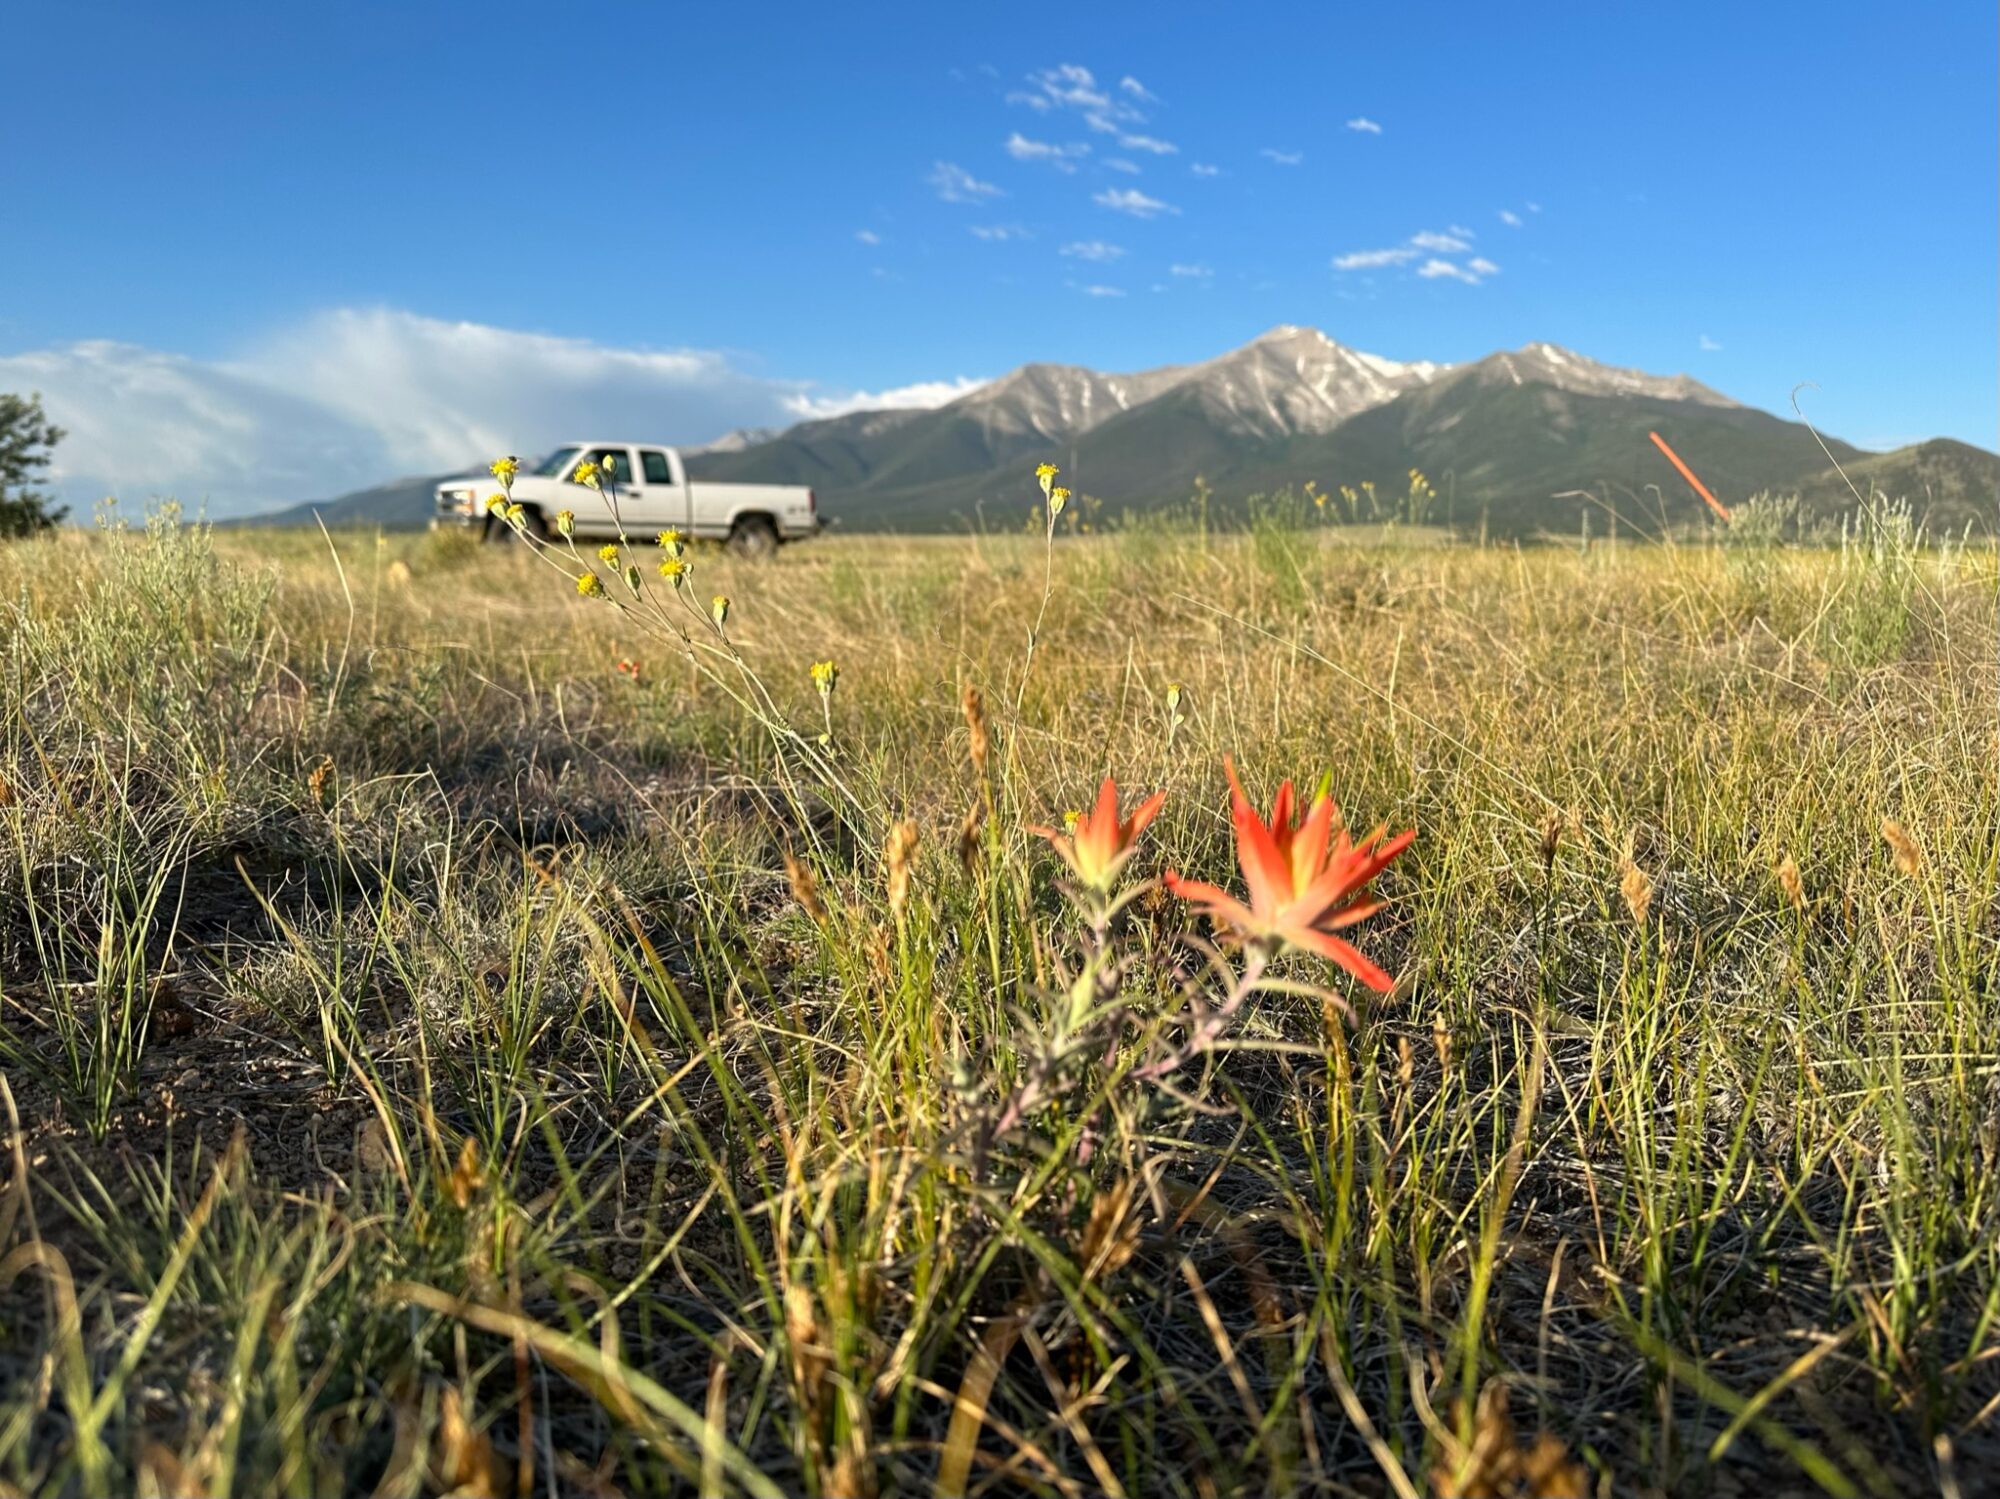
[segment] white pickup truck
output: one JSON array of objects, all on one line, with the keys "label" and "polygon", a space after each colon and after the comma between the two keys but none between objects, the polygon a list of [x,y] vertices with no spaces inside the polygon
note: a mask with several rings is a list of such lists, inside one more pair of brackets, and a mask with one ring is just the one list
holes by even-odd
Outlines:
[{"label": "white pickup truck", "polygon": [[[690,481],[678,451],[672,447],[625,442],[576,442],[565,444],[537,463],[521,465],[512,485],[512,500],[524,508],[524,526],[538,537],[550,536],[558,513],[571,511],[577,537],[646,539],[663,529],[675,529],[690,537],[725,540],[733,551],[752,557],[770,556],[782,542],[809,538],[822,528],[814,492],[807,487]],[[502,492],[497,478],[483,474],[446,480],[436,485],[433,526],[476,525],[490,538],[506,536],[511,528],[489,516],[488,501]],[[575,469],[586,460],[595,464],[601,477],[598,489],[574,481]]]}]

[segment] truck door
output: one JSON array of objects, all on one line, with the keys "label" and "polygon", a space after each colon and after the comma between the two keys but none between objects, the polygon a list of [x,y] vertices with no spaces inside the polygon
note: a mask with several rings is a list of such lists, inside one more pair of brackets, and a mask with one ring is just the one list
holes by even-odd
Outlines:
[{"label": "truck door", "polygon": [[600,475],[598,493],[594,498],[585,491],[571,508],[577,512],[580,530],[589,535],[616,534],[621,527],[628,531],[646,524],[644,488],[630,450],[623,448],[597,448],[584,455],[597,464]]},{"label": "truck door", "polygon": [[692,536],[691,488],[666,451],[646,448],[640,453],[646,492],[645,503],[650,525],[676,528]]}]

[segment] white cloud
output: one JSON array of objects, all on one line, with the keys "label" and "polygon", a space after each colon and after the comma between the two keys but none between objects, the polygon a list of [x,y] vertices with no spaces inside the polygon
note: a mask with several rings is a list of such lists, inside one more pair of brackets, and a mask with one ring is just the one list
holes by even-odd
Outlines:
[{"label": "white cloud", "polygon": [[1126,294],[1122,288],[1098,284],[1091,284],[1077,287],[1084,295],[1100,298],[1123,298]]},{"label": "white cloud", "polygon": [[1351,131],[1374,135],[1379,135],[1383,133],[1383,127],[1377,122],[1364,116],[1360,116],[1346,121],[1346,128]]},{"label": "white cloud", "polygon": [[1410,244],[1419,249],[1439,253],[1459,253],[1471,248],[1469,241],[1457,232],[1448,233],[1425,231],[1411,236]]},{"label": "white cloud", "polygon": [[1119,122],[1142,123],[1146,117],[1131,100],[1141,96],[1120,84],[1120,98],[1100,85],[1090,69],[1074,64],[1061,64],[1028,74],[1029,90],[1008,93],[1007,102],[1023,104],[1040,112],[1069,109],[1083,113],[1093,128],[1115,134]]},{"label": "white cloud", "polygon": [[867,246],[879,246],[882,242],[881,236],[875,232],[867,229],[856,230],[854,237],[857,241]]},{"label": "white cloud", "polygon": [[1450,278],[1473,284],[1499,271],[1500,267],[1484,257],[1475,257],[1462,264],[1441,257],[1469,252],[1474,231],[1455,223],[1446,231],[1422,231],[1412,235],[1404,245],[1351,252],[1335,256],[1331,262],[1334,269],[1342,272],[1380,269],[1407,264],[1428,252],[1429,257],[1417,270],[1418,275],[1427,279]]},{"label": "white cloud", "polygon": [[1541,204],[1531,201],[1526,204],[1528,211],[1534,214],[1539,214],[1542,210]]},{"label": "white cloud", "polygon": [[835,416],[854,411],[900,409],[934,409],[982,387],[986,380],[959,377],[952,380],[923,381],[875,392],[857,391],[838,396],[792,395],[783,399],[787,412],[799,419],[815,419]]},{"label": "white cloud", "polygon": [[1212,268],[1204,264],[1195,263],[1189,264],[1176,263],[1170,266],[1170,274],[1175,277],[1183,278],[1204,279],[1212,277],[1214,273]]},{"label": "white cloud", "polygon": [[1523,221],[1519,215],[1510,210],[1501,210],[1498,214],[1500,221],[1507,226],[1517,228],[1522,227]]},{"label": "white cloud", "polygon": [[954,203],[978,203],[1003,194],[1001,189],[992,184],[981,181],[963,168],[953,163],[939,161],[925,180],[943,201]]},{"label": "white cloud", "polygon": [[1065,173],[1075,172],[1077,159],[1089,153],[1090,147],[1085,142],[1061,145],[1026,138],[1018,132],[1013,132],[1005,143],[1005,149],[1015,160],[1044,162]]},{"label": "white cloud", "polygon": [[1106,208],[1143,219],[1164,214],[1179,214],[1179,209],[1135,189],[1107,189],[1093,195],[1093,201]]},{"label": "white cloud", "polygon": [[1119,86],[1121,90],[1142,102],[1155,103],[1159,102],[1157,97],[1148,90],[1133,76],[1127,75],[1121,78]]},{"label": "white cloud", "polygon": [[1221,175],[1221,168],[1211,164],[1197,162],[1191,164],[1191,171],[1195,176],[1207,178]]},{"label": "white cloud", "polygon": [[1705,333],[1699,335],[1698,346],[1701,351],[1708,352],[1718,352],[1723,349],[1723,345]]},{"label": "white cloud", "polygon": [[1296,166],[1304,161],[1303,151],[1284,151],[1268,147],[1262,149],[1259,154],[1277,164],[1283,166]]},{"label": "white cloud", "polygon": [[1418,267],[1416,274],[1424,279],[1452,279],[1471,285],[1477,285],[1487,277],[1498,272],[1499,267],[1480,257],[1462,265],[1433,256]]},{"label": "white cloud", "polygon": [[703,350],[644,350],[377,308],[328,311],[277,332],[224,360],[203,360],[128,344],[92,340],[0,357],[0,389],[42,391],[50,418],[70,434],[55,452],[49,485],[80,514],[102,495],[119,495],[131,506],[169,495],[220,518],[333,495],[403,475],[446,472],[507,452],[529,456],[568,438],[611,432],[667,442],[703,442],[733,428],[782,425],[804,409],[799,402],[892,399],[915,404],[951,384],[941,381],[863,397],[745,372],[720,353]]},{"label": "white cloud", "polygon": [[1179,149],[1175,144],[1158,138],[1140,134],[1120,134],[1119,144],[1126,149],[1161,155],[1177,154]]},{"label": "white cloud", "polygon": [[1123,257],[1127,252],[1123,247],[1100,240],[1089,240],[1069,243],[1061,247],[1059,253],[1064,256],[1080,259],[1096,263],[1108,263]]},{"label": "white cloud", "polygon": [[1105,158],[1103,164],[1106,168],[1130,175],[1140,174],[1142,169],[1135,163],[1123,158]]},{"label": "white cloud", "polygon": [[1031,239],[1032,235],[1025,227],[1016,223],[980,224],[969,226],[969,233],[982,240],[992,242],[1004,242]]},{"label": "white cloud", "polygon": [[1396,247],[1381,249],[1353,252],[1334,257],[1332,264],[1335,270],[1346,271],[1374,269],[1403,264],[1416,257],[1418,252],[1408,247]]}]

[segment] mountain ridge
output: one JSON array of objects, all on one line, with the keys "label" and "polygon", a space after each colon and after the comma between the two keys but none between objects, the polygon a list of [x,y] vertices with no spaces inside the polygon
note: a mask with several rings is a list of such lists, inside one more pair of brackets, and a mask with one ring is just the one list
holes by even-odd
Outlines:
[{"label": "mountain ridge", "polygon": [[[956,530],[998,507],[1029,508],[1039,498],[1026,475],[1042,460],[1063,466],[1067,484],[1116,508],[1150,508],[1184,499],[1199,483],[1225,506],[1311,479],[1325,489],[1366,480],[1400,489],[1412,468],[1447,486],[1455,519],[1517,534],[1576,528],[1580,490],[1625,491],[1623,504],[1662,524],[1699,514],[1699,504],[1646,436],[1658,430],[1728,503],[1764,488],[1808,492],[1818,505],[1840,505],[1827,457],[1876,481],[1922,480],[1932,502],[1956,518],[2000,487],[2000,458],[1965,444],[1872,454],[1738,402],[1683,373],[1662,376],[1603,363],[1542,340],[1466,362],[1398,361],[1346,347],[1318,329],[1284,323],[1210,359],[1120,374],[1053,362],[1028,363],[937,408],[865,410],[803,421],[780,431],[741,430],[685,453],[695,479],[806,484],[819,491],[822,511],[857,529]],[[424,523],[431,480],[411,480],[251,519],[253,524],[307,521],[314,515],[394,524],[419,484],[425,501],[405,523]]]}]

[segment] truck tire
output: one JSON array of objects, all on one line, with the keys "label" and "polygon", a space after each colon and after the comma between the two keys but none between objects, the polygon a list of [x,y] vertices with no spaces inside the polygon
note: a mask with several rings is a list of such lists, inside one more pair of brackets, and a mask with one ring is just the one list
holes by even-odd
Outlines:
[{"label": "truck tire", "polygon": [[518,533],[505,521],[496,516],[488,516],[483,539],[489,542],[500,543],[518,540],[532,540],[546,542],[549,538],[549,530],[539,510],[532,506],[524,507],[522,531]]},{"label": "truck tire", "polygon": [[732,529],[727,543],[730,551],[738,557],[751,560],[766,560],[774,556],[779,546],[779,538],[775,528],[767,517],[753,516],[740,519]]}]

